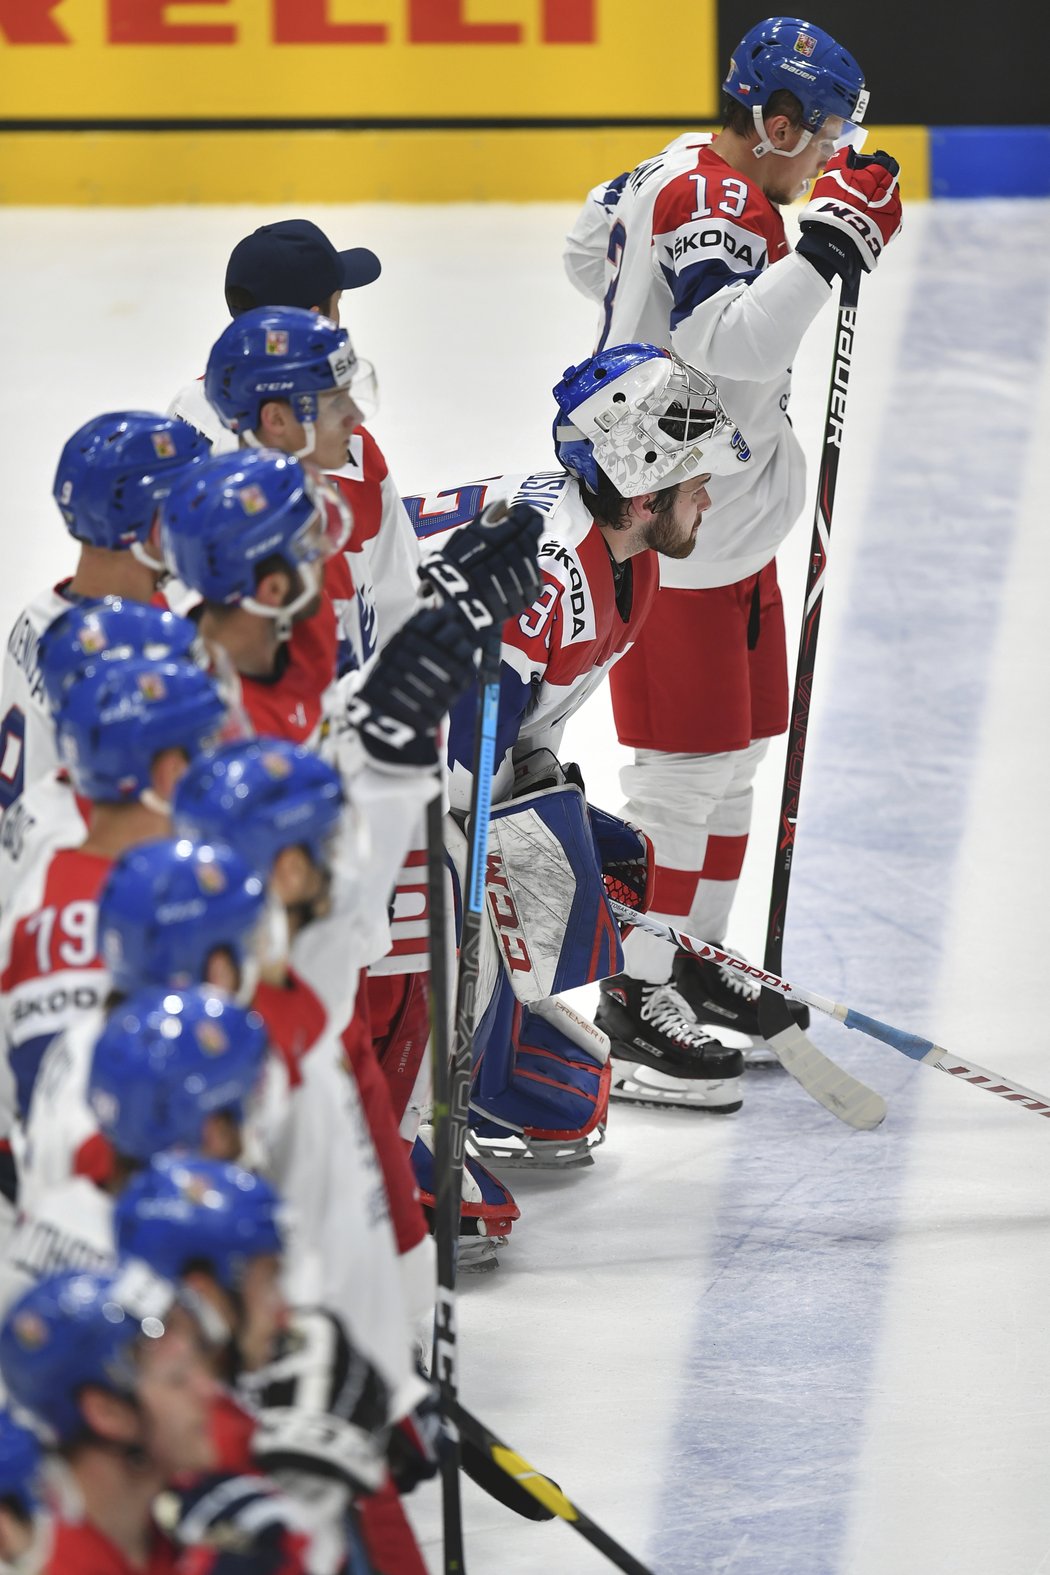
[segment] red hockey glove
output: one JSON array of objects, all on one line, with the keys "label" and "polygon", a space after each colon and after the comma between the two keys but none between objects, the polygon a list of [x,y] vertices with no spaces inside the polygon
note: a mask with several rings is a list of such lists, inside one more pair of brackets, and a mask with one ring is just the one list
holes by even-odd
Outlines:
[{"label": "red hockey glove", "polygon": [[883,250],[901,229],[902,213],[898,183],[899,165],[884,151],[859,156],[851,147],[835,154],[814,185],[810,198],[800,215],[802,235],[797,248],[827,279],[830,272],[844,276],[859,262],[866,271],[873,271]]}]

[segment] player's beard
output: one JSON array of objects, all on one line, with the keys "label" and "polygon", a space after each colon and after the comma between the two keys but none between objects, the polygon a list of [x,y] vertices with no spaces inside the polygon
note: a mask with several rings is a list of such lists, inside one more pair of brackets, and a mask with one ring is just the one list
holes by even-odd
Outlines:
[{"label": "player's beard", "polygon": [[677,521],[672,510],[665,515],[660,515],[649,522],[645,535],[645,545],[659,554],[674,559],[684,559],[690,555],[694,547],[700,520],[689,530]]}]

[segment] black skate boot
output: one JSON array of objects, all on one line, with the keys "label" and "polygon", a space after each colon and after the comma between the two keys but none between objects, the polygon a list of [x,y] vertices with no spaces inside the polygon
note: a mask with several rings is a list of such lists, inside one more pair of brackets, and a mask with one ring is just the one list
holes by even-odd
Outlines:
[{"label": "black skate boot", "polygon": [[[683,950],[678,950],[673,967],[672,978],[677,990],[698,1024],[709,1024],[750,1036],[754,1044],[744,1053],[747,1065],[780,1065],[762,1037],[758,1020],[758,1005],[761,992],[758,984],[746,975],[724,965],[698,959]],[[800,1030],[806,1030],[810,1020],[808,1006],[789,998],[786,1003],[792,1021]],[[724,951],[732,951],[720,943]]]},{"label": "black skate boot", "polygon": [[696,1026],[673,984],[652,984],[621,974],[600,982],[601,996],[594,1021],[611,1039],[611,1073],[610,1098],[644,1104],[704,1109],[723,1114],[738,1110],[742,1102],[743,1054],[738,1050],[727,1048]]}]

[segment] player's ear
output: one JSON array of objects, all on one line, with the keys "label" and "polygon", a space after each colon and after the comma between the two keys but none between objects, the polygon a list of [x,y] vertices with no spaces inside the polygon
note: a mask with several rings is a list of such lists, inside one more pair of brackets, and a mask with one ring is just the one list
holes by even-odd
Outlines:
[{"label": "player's ear", "polygon": [[291,407],[285,400],[267,400],[260,408],[259,423],[256,436],[262,446],[283,449],[291,437],[294,418]]},{"label": "player's ear", "polygon": [[189,761],[185,751],[175,746],[163,750],[154,757],[151,767],[151,789],[165,805],[170,805],[173,799],[176,786],[188,768]]},{"label": "player's ear", "polygon": [[82,1415],[91,1432],[104,1439],[120,1443],[137,1443],[139,1434],[139,1420],[134,1408],[127,1400],[93,1385],[88,1385],[82,1391],[79,1400]]},{"label": "player's ear", "polygon": [[629,511],[632,521],[635,519],[646,522],[652,519],[654,514],[654,501],[658,494],[654,491],[638,495],[629,499]]},{"label": "player's ear", "polygon": [[275,569],[260,576],[254,592],[254,599],[265,606],[277,608],[283,607],[287,600],[292,587],[292,580],[290,575],[282,569]]}]

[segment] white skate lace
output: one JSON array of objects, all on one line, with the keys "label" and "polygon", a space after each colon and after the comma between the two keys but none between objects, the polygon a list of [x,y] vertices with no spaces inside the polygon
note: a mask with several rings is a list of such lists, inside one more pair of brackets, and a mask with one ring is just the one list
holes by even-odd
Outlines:
[{"label": "white skate lace", "polygon": [[[719,969],[720,976],[728,988],[748,1001],[756,1001],[761,992],[760,987],[750,976],[721,963]],[[729,955],[743,962],[748,961],[739,953],[723,944],[719,948]]]},{"label": "white skate lace", "polygon": [[711,1042],[711,1036],[704,1033],[696,1027],[687,1003],[671,983],[642,991],[641,1019],[675,1042],[689,1048],[702,1048]]}]

